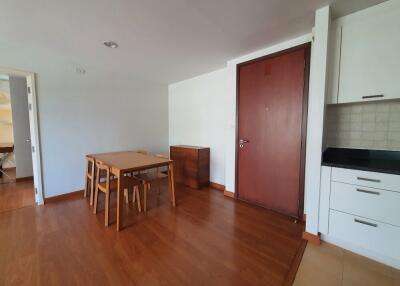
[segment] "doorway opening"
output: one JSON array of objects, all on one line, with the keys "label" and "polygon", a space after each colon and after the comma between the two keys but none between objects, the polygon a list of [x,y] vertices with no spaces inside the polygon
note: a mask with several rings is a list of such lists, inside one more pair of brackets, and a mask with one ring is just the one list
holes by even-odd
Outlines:
[{"label": "doorway opening", "polygon": [[34,74],[32,73],[0,68],[0,212],[8,211],[24,207],[43,203],[40,157],[36,99]]}]

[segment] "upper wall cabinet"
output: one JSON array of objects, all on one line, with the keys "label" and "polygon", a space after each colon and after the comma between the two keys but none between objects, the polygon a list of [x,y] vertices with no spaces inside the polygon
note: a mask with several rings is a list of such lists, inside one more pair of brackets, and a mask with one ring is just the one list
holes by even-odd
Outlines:
[{"label": "upper wall cabinet", "polygon": [[329,86],[327,103],[343,103],[400,98],[400,1],[391,1],[336,20],[332,26],[330,41]]}]

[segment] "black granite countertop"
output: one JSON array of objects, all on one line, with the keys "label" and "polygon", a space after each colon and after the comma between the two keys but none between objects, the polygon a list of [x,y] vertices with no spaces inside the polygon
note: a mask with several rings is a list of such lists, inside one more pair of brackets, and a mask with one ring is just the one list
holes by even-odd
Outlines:
[{"label": "black granite countertop", "polygon": [[322,159],[322,165],[327,166],[368,171],[385,173],[396,174],[400,174],[400,151],[371,150],[338,148],[328,148],[323,152]]}]

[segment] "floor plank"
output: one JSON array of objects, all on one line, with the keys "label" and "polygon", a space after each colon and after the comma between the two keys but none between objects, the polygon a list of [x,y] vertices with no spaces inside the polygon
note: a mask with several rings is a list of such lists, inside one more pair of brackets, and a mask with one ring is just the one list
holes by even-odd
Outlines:
[{"label": "floor plank", "polygon": [[34,189],[33,180],[24,181],[16,183],[15,180],[15,168],[6,170],[8,175],[11,177],[11,180],[4,175],[0,179],[0,213],[3,212],[13,210],[27,206],[31,206],[35,204]]},{"label": "floor plank", "polygon": [[118,234],[115,229],[116,212],[115,208],[116,198],[112,195],[110,217],[111,224],[108,228],[104,227],[104,205],[103,196],[100,197],[98,214],[93,216],[87,200],[80,196],[72,197],[67,200],[0,213],[0,285],[28,284],[33,285],[283,285],[298,251],[304,243],[301,237],[304,225],[296,224],[291,219],[273,212],[225,197],[222,192],[210,189],[194,190],[183,187],[177,187],[177,208],[172,208],[169,204],[168,193],[163,185],[162,195],[158,196],[156,190],[150,191],[149,208],[148,212],[138,214],[132,204],[124,208],[124,229]]}]

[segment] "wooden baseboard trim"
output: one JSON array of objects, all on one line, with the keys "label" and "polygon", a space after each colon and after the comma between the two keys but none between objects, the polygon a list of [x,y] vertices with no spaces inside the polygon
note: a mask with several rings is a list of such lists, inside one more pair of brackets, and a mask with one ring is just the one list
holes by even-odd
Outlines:
[{"label": "wooden baseboard trim", "polygon": [[210,187],[217,190],[221,191],[225,191],[225,186],[221,184],[213,182],[210,181],[209,184]]},{"label": "wooden baseboard trim", "polygon": [[317,245],[321,244],[321,241],[319,236],[317,235],[312,234],[307,232],[303,232],[303,236],[302,234],[303,239],[304,239],[314,244],[318,244]]},{"label": "wooden baseboard trim", "polygon": [[303,240],[291,264],[291,266],[288,274],[283,285],[288,286],[292,286],[294,282],[297,272],[299,267],[307,245],[307,241],[305,241]]},{"label": "wooden baseboard trim", "polygon": [[16,182],[30,181],[33,180],[33,176],[30,176],[26,177],[16,178]]},{"label": "wooden baseboard trim", "polygon": [[59,202],[62,201],[72,199],[80,197],[83,197],[83,194],[84,190],[79,190],[77,191],[60,195],[47,198],[46,197],[44,201],[46,205],[46,203],[49,203]]},{"label": "wooden baseboard trim", "polygon": [[235,194],[232,192],[225,190],[224,191],[224,196],[230,197],[231,198],[235,198]]}]

